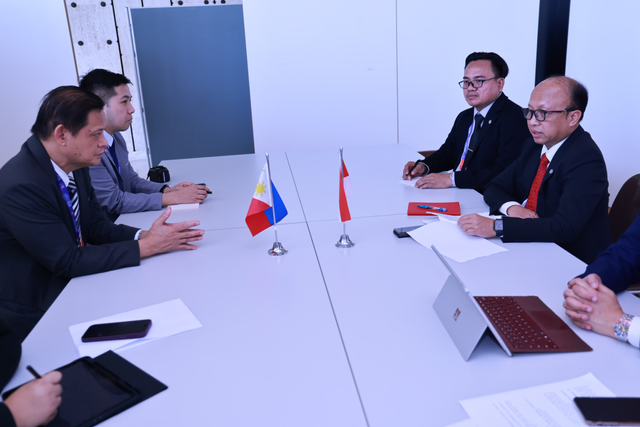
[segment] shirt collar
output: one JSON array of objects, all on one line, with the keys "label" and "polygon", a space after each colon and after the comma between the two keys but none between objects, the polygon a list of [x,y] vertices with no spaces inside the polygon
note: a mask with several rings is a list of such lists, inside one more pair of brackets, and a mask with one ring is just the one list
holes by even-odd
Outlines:
[{"label": "shirt collar", "polygon": [[71,175],[72,177],[73,171],[68,174],[65,173],[54,161],[50,159],[54,169],[57,174],[63,182],[65,186],[68,186],[70,179]]},{"label": "shirt collar", "polygon": [[565,138],[565,139],[554,145],[549,149],[544,144],[541,152],[540,157],[542,157],[542,155],[546,154],[548,161],[549,159],[549,163],[551,162],[553,157],[556,153],[560,147],[566,140],[568,138]]},{"label": "shirt collar", "polygon": [[107,140],[109,147],[113,147],[114,137],[105,130],[103,132],[106,140]]},{"label": "shirt collar", "polygon": [[494,102],[491,103],[483,109],[484,110],[478,111],[474,106],[474,117],[479,113],[484,117],[482,118],[486,118],[489,111],[495,102],[495,99]]}]

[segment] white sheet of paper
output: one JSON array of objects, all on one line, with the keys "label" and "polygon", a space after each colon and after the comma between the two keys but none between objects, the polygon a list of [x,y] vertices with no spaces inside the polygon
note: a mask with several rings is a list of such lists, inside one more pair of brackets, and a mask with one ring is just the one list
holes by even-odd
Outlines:
[{"label": "white sheet of paper", "polygon": [[464,233],[457,224],[443,221],[437,221],[424,226],[408,233],[412,238],[422,245],[430,249],[433,244],[440,253],[458,262],[462,262],[497,253],[508,250],[491,242],[483,238],[475,236],[469,236]]},{"label": "white sheet of paper", "polygon": [[[86,322],[70,326],[69,330],[73,341],[76,346],[81,357],[87,356],[95,357],[109,350],[120,351],[183,332],[203,326],[180,299],[170,301]],[[80,339],[90,325],[97,324],[137,320],[152,319],[152,325],[147,336],[143,338],[84,343]]]},{"label": "white sheet of paper", "polygon": [[409,232],[410,236],[424,247],[431,249],[431,244],[435,246],[441,254],[457,262],[463,262],[478,258],[495,254],[508,250],[481,237],[473,236],[467,236],[457,224],[443,221],[437,221]]},{"label": "white sheet of paper", "polygon": [[560,426],[566,427],[587,425],[573,401],[574,397],[587,397],[591,396],[606,397],[615,397],[612,392],[590,373],[574,379],[523,389],[459,401],[478,427],[537,427]]},{"label": "white sheet of paper", "polygon": [[400,180],[399,183],[407,186],[414,187],[415,189],[415,185],[416,181],[420,179],[422,177],[415,177],[410,180]]},{"label": "white sheet of paper", "polygon": [[200,203],[192,203],[188,204],[184,204],[170,205],[172,209],[172,211],[181,210],[185,210],[198,209],[200,205]]}]

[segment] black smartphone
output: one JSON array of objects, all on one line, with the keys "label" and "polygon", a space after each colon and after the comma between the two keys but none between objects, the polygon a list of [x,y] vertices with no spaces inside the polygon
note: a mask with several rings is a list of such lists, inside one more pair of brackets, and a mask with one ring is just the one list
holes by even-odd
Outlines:
[{"label": "black smartphone", "polygon": [[410,237],[408,233],[408,232],[416,229],[422,227],[420,226],[409,226],[411,227],[394,228],[393,233],[399,238],[401,238]]},{"label": "black smartphone", "polygon": [[575,397],[574,401],[581,412],[585,420],[588,425],[609,425],[640,426],[640,398],[620,397]]},{"label": "black smartphone", "polygon": [[146,336],[152,324],[151,319],[144,319],[146,320],[141,320],[121,322],[100,324],[97,324],[90,326],[81,338],[82,342],[89,342],[113,340],[139,338]]}]

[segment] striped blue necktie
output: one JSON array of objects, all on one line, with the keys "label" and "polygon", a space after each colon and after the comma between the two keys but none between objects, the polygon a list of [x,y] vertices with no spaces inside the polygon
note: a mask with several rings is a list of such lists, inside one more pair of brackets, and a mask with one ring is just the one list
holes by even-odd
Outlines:
[{"label": "striped blue necktie", "polygon": [[78,233],[80,238],[79,246],[83,246],[82,231],[81,233],[80,223],[79,198],[75,181],[73,175],[69,175],[70,179],[69,183],[67,187],[71,199],[73,211],[76,221]]}]

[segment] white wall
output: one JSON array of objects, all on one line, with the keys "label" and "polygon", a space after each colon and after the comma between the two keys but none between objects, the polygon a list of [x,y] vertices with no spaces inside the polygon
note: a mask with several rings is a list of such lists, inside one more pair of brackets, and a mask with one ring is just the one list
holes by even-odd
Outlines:
[{"label": "white wall", "polygon": [[640,158],[640,121],[637,112],[636,94],[639,88],[634,80],[640,67],[640,31],[637,20],[640,15],[640,3],[636,0],[621,0],[613,2],[603,2],[591,0],[571,3],[566,75],[581,81],[589,91],[589,101],[582,124],[599,146],[606,160],[609,178],[610,206],[625,180],[640,172],[637,159]]},{"label": "white wall", "polygon": [[535,82],[535,71],[539,1],[493,0],[487,3],[467,1],[436,1],[398,0],[399,121],[399,141],[421,151],[439,148],[446,138],[458,113],[464,109],[469,108],[457,83],[462,79],[464,71],[464,60],[469,53],[476,51],[494,51],[504,58],[510,69],[505,85],[504,92],[511,100],[522,106],[526,106]]},{"label": "white wall", "polygon": [[411,0],[349,0],[329,7],[326,3],[291,0],[272,1],[244,0],[244,9],[256,152],[303,147],[331,147],[402,142],[418,150],[438,148],[445,139],[457,114],[467,106],[457,83],[462,78],[465,58],[471,51],[496,51],[505,58],[511,69],[504,92],[517,103],[526,105],[534,84],[539,2],[514,2],[510,0],[493,0],[490,5],[479,5],[470,1],[446,2]]},{"label": "white wall", "polygon": [[[473,12],[463,7],[477,3],[397,0],[399,83],[396,98],[396,13],[394,0],[348,0],[337,8],[321,2],[244,0],[256,146],[257,152],[303,147],[330,147],[389,143],[399,141],[419,150],[437,148],[447,135],[456,114],[467,106],[456,83],[462,77],[464,57],[473,50],[498,51],[512,68],[504,92],[518,104],[526,104],[534,81],[538,2],[514,2],[510,0],[492,0],[490,6],[475,7]],[[629,0],[605,3],[593,1],[572,2],[566,74],[583,82],[590,91],[590,100],[583,124],[601,147],[608,165],[611,202],[626,179],[640,171],[632,159],[640,158],[640,142],[633,98],[634,84],[624,85],[617,81],[638,71],[640,35],[635,19],[640,13],[640,2]],[[4,59],[0,68],[0,125],[4,131],[0,144],[0,166],[16,153],[28,135],[42,97],[55,86],[77,83],[63,0],[22,0],[4,3],[0,21],[0,57]],[[494,26],[477,27],[479,22],[495,22]],[[399,130],[396,125],[398,108],[400,113]]]},{"label": "white wall", "polygon": [[396,51],[395,0],[350,0],[337,3],[301,0],[243,0],[255,147],[257,153],[272,150],[371,145],[397,142]]},{"label": "white wall", "polygon": [[3,2],[0,17],[0,57],[2,61],[0,68],[0,127],[3,131],[0,141],[0,166],[16,154],[25,140],[31,135],[30,129],[35,121],[41,98],[50,90],[61,85],[78,84],[63,0],[20,0]]}]

